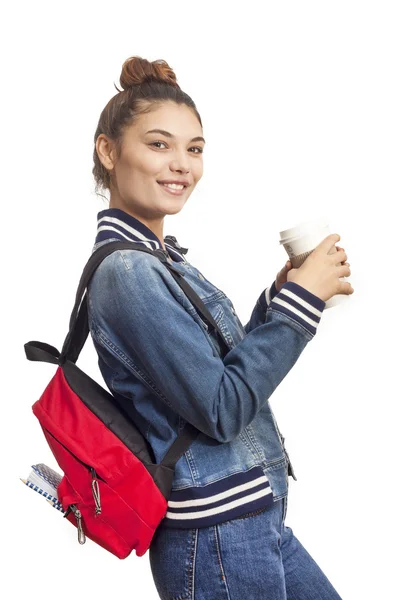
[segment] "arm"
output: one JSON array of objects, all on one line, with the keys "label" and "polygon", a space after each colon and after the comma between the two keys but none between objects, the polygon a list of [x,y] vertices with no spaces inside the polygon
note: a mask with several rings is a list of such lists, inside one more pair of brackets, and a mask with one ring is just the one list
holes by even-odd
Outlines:
[{"label": "arm", "polygon": [[[204,328],[194,320],[186,308],[193,306],[166,268],[154,257],[135,251],[116,252],[106,258],[94,274],[88,290],[91,330],[97,341],[122,362],[129,371],[176,412],[202,432],[220,442],[228,442],[235,438],[251,421],[295,363],[309,341],[313,338],[325,303],[294,282],[287,282],[266,313],[265,323],[253,330],[222,359],[214,353]],[[302,310],[315,311],[310,324],[300,316]],[[303,308],[294,308],[294,299],[283,296],[285,292],[301,300],[304,304]],[[279,295],[282,302],[292,304],[294,311],[279,303]]]}]

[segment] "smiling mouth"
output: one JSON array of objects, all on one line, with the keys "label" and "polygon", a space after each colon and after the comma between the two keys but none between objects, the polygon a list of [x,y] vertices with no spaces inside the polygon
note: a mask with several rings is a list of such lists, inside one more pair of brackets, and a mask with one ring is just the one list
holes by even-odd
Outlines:
[{"label": "smiling mouth", "polygon": [[186,189],[187,186],[183,184],[171,184],[159,182],[156,182],[160,185],[164,187],[166,187],[173,190],[181,190]]}]

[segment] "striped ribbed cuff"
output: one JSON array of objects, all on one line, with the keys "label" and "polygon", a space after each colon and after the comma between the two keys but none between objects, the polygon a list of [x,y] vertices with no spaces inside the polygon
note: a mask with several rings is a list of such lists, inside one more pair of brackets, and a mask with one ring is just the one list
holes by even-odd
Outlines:
[{"label": "striped ribbed cuff", "polygon": [[262,310],[266,311],[272,299],[277,293],[276,287],[275,285],[275,281],[274,281],[271,286],[264,289],[260,295],[258,299],[258,301],[262,309]]},{"label": "striped ribbed cuff", "polygon": [[272,285],[268,288],[265,291],[265,295],[267,306],[269,306],[272,300],[277,294],[278,292],[276,288],[275,281],[273,281]]},{"label": "striped ribbed cuff", "polygon": [[279,311],[297,321],[313,335],[315,335],[326,303],[318,297],[313,294],[300,285],[293,282],[286,282],[282,287],[280,292],[270,301],[269,308]]}]

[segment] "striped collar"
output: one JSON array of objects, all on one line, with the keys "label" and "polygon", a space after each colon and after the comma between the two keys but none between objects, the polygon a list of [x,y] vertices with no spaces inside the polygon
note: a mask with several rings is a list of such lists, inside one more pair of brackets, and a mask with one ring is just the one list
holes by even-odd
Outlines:
[{"label": "striped collar", "polygon": [[[95,244],[110,238],[122,240],[128,240],[144,244],[147,247],[152,250],[162,249],[161,243],[158,237],[144,224],[136,218],[122,210],[117,208],[109,208],[99,212],[97,216],[98,227]],[[189,249],[181,247],[174,236],[168,235],[164,237],[164,244],[169,255],[175,262],[188,262],[184,256]]]}]

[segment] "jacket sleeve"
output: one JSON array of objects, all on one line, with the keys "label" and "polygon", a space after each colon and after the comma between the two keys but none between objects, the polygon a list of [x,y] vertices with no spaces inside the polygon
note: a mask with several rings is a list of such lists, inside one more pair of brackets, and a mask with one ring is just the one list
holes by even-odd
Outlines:
[{"label": "jacket sleeve", "polygon": [[265,323],[267,309],[272,300],[277,294],[277,291],[274,280],[270,287],[268,287],[262,292],[257,300],[256,304],[253,309],[250,319],[244,327],[246,333],[248,333],[260,325]]},{"label": "jacket sleeve", "polygon": [[223,359],[215,353],[208,338],[209,333],[188,312],[187,307],[192,305],[169,271],[156,257],[135,251],[123,253],[117,251],[105,259],[94,274],[88,290],[88,304],[92,335],[119,360],[154,393],[176,412],[202,432],[220,442],[230,442],[253,420],[257,413],[296,362],[305,347],[315,334],[325,303],[294,282],[287,282],[267,309],[265,322],[248,333]]}]

